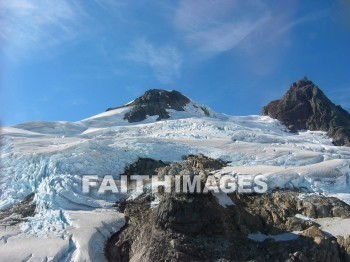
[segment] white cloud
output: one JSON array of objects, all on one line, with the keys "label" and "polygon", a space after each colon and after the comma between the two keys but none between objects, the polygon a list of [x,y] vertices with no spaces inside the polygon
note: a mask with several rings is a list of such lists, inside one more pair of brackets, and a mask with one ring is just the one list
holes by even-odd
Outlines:
[{"label": "white cloud", "polygon": [[177,28],[181,30],[186,31],[200,30],[217,23],[222,19],[223,19],[230,15],[230,13],[236,5],[236,1],[228,0],[214,1],[210,0],[206,1],[198,0],[182,0],[179,4],[175,12],[174,22]]},{"label": "white cloud", "polygon": [[293,20],[285,24],[282,24],[280,28],[274,33],[274,37],[284,33],[292,29],[292,28],[305,23],[322,18],[329,16],[329,9],[325,9],[323,10],[314,12],[306,15],[295,20]]},{"label": "white cloud", "polygon": [[125,57],[127,60],[148,66],[153,70],[154,74],[159,81],[165,84],[172,83],[176,78],[180,76],[183,59],[181,54],[178,49],[170,45],[160,46],[155,45],[149,42],[144,39],[138,39],[131,44],[129,51]]},{"label": "white cloud", "polygon": [[250,53],[278,47],[283,48],[282,40],[289,38],[289,33],[295,26],[327,16],[327,10],[315,11],[295,20],[295,16],[298,4],[294,1],[282,1],[281,3],[273,4],[260,0],[248,0],[244,1],[232,0],[211,1],[191,0],[181,0],[176,8],[174,18],[174,24],[176,28],[193,50],[200,51],[202,57],[206,57],[205,53],[209,53],[213,55],[231,50],[237,48],[242,52]]},{"label": "white cloud", "polygon": [[191,34],[187,36],[187,40],[192,43],[198,46],[200,51],[211,52],[224,52],[229,50],[233,48],[240,43],[257,28],[264,22],[270,18],[268,17],[264,17],[259,20],[255,22],[251,21],[244,21],[229,23],[225,23],[221,25],[205,31],[196,32]]},{"label": "white cloud", "polygon": [[73,39],[78,35],[80,19],[83,15],[82,9],[72,1],[64,0],[40,0],[36,1],[24,0],[14,0],[6,1],[0,1],[0,41],[1,47],[6,54],[16,58],[22,58],[32,54],[38,51],[48,51],[49,48],[69,40]]},{"label": "white cloud", "polygon": [[295,40],[293,32],[294,28],[303,24],[316,21],[329,15],[329,10],[325,10],[315,9],[302,16],[300,14],[300,9],[298,1],[283,1],[272,3],[271,1],[255,0],[247,0],[243,1],[235,0],[206,1],[196,0],[181,0],[176,7],[174,12],[173,23],[179,37],[183,39],[191,53],[192,57],[198,61],[202,61],[219,54],[231,51],[230,55],[233,59],[240,60],[240,65],[245,67],[259,75],[265,75],[273,73],[285,56]]},{"label": "white cloud", "polygon": [[228,0],[216,1],[187,1],[183,0],[179,4],[175,12],[174,22],[175,26],[184,36],[186,40],[190,45],[194,45],[196,49],[202,52],[215,53],[219,53],[227,51],[234,48],[255,30],[263,25],[265,21],[270,19],[270,13],[268,8],[260,1],[253,1],[249,0],[245,1]]}]

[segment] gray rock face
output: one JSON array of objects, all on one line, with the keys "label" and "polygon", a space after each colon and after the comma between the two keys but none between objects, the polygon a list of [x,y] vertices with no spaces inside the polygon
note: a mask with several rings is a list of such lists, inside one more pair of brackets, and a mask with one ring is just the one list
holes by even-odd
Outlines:
[{"label": "gray rock face", "polygon": [[326,131],[333,140],[335,145],[343,145],[350,146],[350,114],[340,106],[332,103],[318,87],[311,81],[305,78],[297,82],[293,83],[289,90],[282,99],[270,102],[268,105],[263,108],[263,114],[279,120],[288,127],[291,131],[295,132],[302,129],[313,130]]},{"label": "gray rock face", "polygon": [[341,247],[344,259],[344,261],[349,262],[350,260],[350,236],[345,237],[339,236],[337,237],[337,241]]},{"label": "gray rock face", "polygon": [[192,155],[184,156],[183,159],[184,160],[191,166],[202,170],[209,171],[218,170],[226,166],[228,163],[219,159],[212,159],[203,155],[204,154],[200,154],[198,155]]},{"label": "gray rock face", "polygon": [[[263,242],[256,242],[249,239],[246,234],[259,231],[268,234],[279,234],[288,232],[292,229],[281,229],[289,225],[284,213],[277,213],[281,220],[275,224],[265,219],[264,214],[254,214],[249,208],[249,204],[244,201],[235,206],[226,209],[219,205],[212,195],[178,195],[164,194],[158,207],[152,209],[150,203],[151,197],[143,196],[127,203],[124,212],[128,220],[126,227],[120,232],[114,235],[108,242],[105,250],[108,261],[330,261],[347,261],[349,247],[348,238],[337,238],[326,236],[314,223],[301,220],[296,222],[304,232],[295,240],[281,242],[270,239]],[[273,208],[273,205],[269,203],[263,208],[268,209]]]},{"label": "gray rock face", "polygon": [[128,176],[135,175],[147,176],[152,177],[152,176],[157,174],[156,169],[158,168],[167,166],[167,164],[159,160],[159,161],[154,160],[149,158],[139,158],[138,160],[127,167],[125,169],[123,174]]},{"label": "gray rock face", "polygon": [[[350,218],[350,206],[337,198],[312,195],[303,197],[303,201],[299,197],[299,192],[289,191],[277,191],[271,194],[266,194],[260,195],[254,194],[250,195],[244,194],[230,196],[236,204],[236,206],[244,207],[247,212],[244,214],[252,214],[260,218],[264,226],[256,229],[267,234],[271,234],[280,233],[284,231],[299,231],[304,230],[313,225],[314,222],[302,220],[295,217],[298,214],[306,216],[310,218],[318,218],[335,217]],[[252,229],[253,224],[248,227]]]},{"label": "gray rock face", "polygon": [[[136,99],[131,103],[122,107],[112,108],[107,109],[107,111],[128,106],[133,106],[132,110],[124,115],[124,119],[130,122],[137,122],[145,120],[147,116],[151,116],[158,115],[157,120],[166,119],[170,117],[166,109],[172,109],[178,111],[184,111],[185,106],[190,103],[190,99],[185,96],[179,92],[174,90],[170,91],[158,89],[152,89],[147,91],[146,91],[144,95]],[[206,115],[209,115],[209,111],[204,108],[201,108]]]},{"label": "gray rock face", "polygon": [[33,201],[34,197],[34,194],[30,194],[22,201],[13,206],[13,207],[3,210],[0,211],[0,225],[3,226],[11,226],[16,225],[22,222],[27,220],[28,217],[30,217],[34,216],[35,212],[36,205]]},{"label": "gray rock face", "polygon": [[[120,205],[128,221],[123,229],[112,236],[107,242],[105,249],[106,258],[110,261],[306,261],[349,261],[349,238],[328,236],[320,230],[315,222],[297,218],[296,214],[310,215],[312,217],[330,217],[338,215],[345,217],[350,217],[350,207],[345,203],[334,198],[330,198],[313,195],[299,199],[299,192],[293,191],[278,191],[271,194],[260,195],[256,194],[245,195],[239,194],[228,195],[236,205],[224,208],[211,193],[205,194],[170,193],[160,192],[158,196],[160,200],[159,204],[155,206],[151,205],[154,195],[147,191],[134,200],[123,201]],[[209,158],[203,155],[191,155],[184,158],[182,162],[170,163],[163,167],[158,167],[158,161],[147,161],[150,173],[157,172],[159,177],[164,175],[181,176],[191,174],[199,177],[201,181],[205,182],[208,174],[217,168],[221,169],[225,162]],[[248,238],[248,234],[260,232],[269,235],[281,234],[293,231],[303,231],[296,240],[276,241],[271,237],[262,242],[256,242]]]}]

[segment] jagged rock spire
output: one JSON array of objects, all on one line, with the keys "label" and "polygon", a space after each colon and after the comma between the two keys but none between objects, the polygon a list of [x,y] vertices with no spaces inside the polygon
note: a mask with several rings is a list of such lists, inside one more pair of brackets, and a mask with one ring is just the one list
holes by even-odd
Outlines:
[{"label": "jagged rock spire", "polygon": [[282,99],[270,102],[268,105],[263,108],[263,114],[279,120],[289,128],[293,132],[304,129],[313,130],[327,131],[329,136],[333,139],[335,145],[345,145],[350,146],[350,114],[342,108],[342,107],[331,102],[325,94],[310,80],[305,77],[304,78],[292,84],[290,88]]}]

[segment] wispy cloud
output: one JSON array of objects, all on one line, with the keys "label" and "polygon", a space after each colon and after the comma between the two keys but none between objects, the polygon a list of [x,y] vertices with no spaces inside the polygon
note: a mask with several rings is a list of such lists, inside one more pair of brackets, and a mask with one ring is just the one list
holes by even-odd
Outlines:
[{"label": "wispy cloud", "polygon": [[190,45],[195,46],[197,51],[212,53],[214,54],[224,52],[234,48],[238,45],[255,30],[263,25],[267,20],[271,19],[269,9],[259,1],[248,1],[225,0],[221,1],[181,1],[175,13],[174,22],[175,26],[184,36],[186,40]]},{"label": "wispy cloud", "polygon": [[336,8],[336,16],[333,18],[343,24],[349,29],[350,29],[350,1],[348,0],[337,0],[335,8]]},{"label": "wispy cloud", "polygon": [[227,18],[231,16],[230,14],[237,4],[234,0],[209,1],[193,0],[189,1],[185,0],[181,0],[175,11],[175,15],[174,20],[175,26],[179,29],[186,32],[190,32],[198,30],[203,30],[209,27],[214,26],[222,21]]},{"label": "wispy cloud", "polygon": [[257,21],[242,21],[229,23],[225,23],[221,25],[205,31],[201,31],[193,33],[187,36],[186,39],[199,47],[199,51],[219,53],[227,51],[233,48],[239,44],[248,36],[258,27],[267,20],[270,18],[268,17],[263,17]]},{"label": "wispy cloud", "polygon": [[119,1],[111,0],[94,0],[94,2],[98,4],[100,7],[108,9],[114,11],[122,9],[126,7],[127,7],[128,3],[127,0],[117,0]]},{"label": "wispy cloud", "polygon": [[194,0],[190,1],[186,0],[181,0],[174,11],[173,23],[179,37],[183,39],[194,58],[198,61],[202,61],[224,52],[230,52],[233,58],[240,61],[240,65],[259,75],[265,75],[272,74],[280,64],[295,40],[293,32],[295,28],[309,22],[314,22],[329,15],[329,10],[324,10],[316,9],[302,15],[297,1],[283,1],[272,4],[272,1],[254,0],[239,1],[235,0],[209,1]]},{"label": "wispy cloud", "polygon": [[143,39],[137,39],[136,41],[132,42],[130,46],[129,51],[124,58],[130,61],[138,63],[142,65],[148,66],[152,69],[155,76],[160,82],[166,84],[170,84],[174,82],[174,80],[180,76],[183,60],[182,55],[179,50],[175,47],[170,45],[163,45],[165,46],[156,45]]},{"label": "wispy cloud", "polygon": [[[193,0],[193,1],[182,0],[176,8],[174,18],[174,23],[175,27],[189,45],[193,47],[197,51],[201,52],[201,57],[207,57],[202,53],[209,53],[213,55],[231,50],[236,48],[248,54],[261,47],[269,49],[273,41],[276,45],[284,41],[276,41],[276,37],[290,37],[287,33],[297,26],[327,16],[328,10],[315,11],[295,20],[295,14],[297,7],[297,3],[293,1],[284,1],[278,4],[267,4],[267,1],[255,0],[240,1],[236,0],[208,1]],[[271,48],[277,48],[275,45]]]},{"label": "wispy cloud", "polygon": [[16,58],[22,58],[38,51],[47,51],[51,47],[75,38],[79,33],[80,19],[84,14],[77,2],[65,0],[56,1],[44,0],[35,1],[25,0],[13,0],[9,1],[0,1],[0,41],[1,47],[6,54]]},{"label": "wispy cloud", "polygon": [[277,31],[273,34],[274,37],[284,33],[299,25],[315,20],[326,17],[329,15],[329,9],[325,9],[323,10],[314,12],[306,15],[295,20],[290,21],[289,23],[283,24],[279,27]]}]

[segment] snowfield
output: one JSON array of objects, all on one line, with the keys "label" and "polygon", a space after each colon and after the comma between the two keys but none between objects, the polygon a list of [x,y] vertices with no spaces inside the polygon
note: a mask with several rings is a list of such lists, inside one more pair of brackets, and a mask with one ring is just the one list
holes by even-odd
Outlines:
[{"label": "snowfield", "polygon": [[[126,196],[119,194],[100,195],[94,192],[87,194],[82,193],[81,175],[120,175],[125,167],[143,156],[164,161],[179,161],[184,155],[201,153],[210,157],[231,161],[230,165],[219,171],[217,175],[234,173],[266,176],[270,191],[274,188],[303,188],[311,192],[339,197],[350,204],[350,148],[333,146],[326,133],[306,131],[295,134],[286,132],[286,128],[277,121],[265,116],[252,116],[234,117],[210,111],[211,117],[206,117],[194,102],[189,104],[184,112],[169,110],[171,119],[156,121],[157,115],[138,123],[129,123],[122,118],[131,108],[129,107],[113,110],[76,122],[32,122],[1,128],[1,162],[0,209],[5,209],[24,199],[28,194],[35,193],[34,200],[37,206],[37,214],[27,222],[13,228],[2,226],[0,230],[0,255],[8,261],[18,260],[33,261],[101,261],[103,257],[101,243],[125,224],[124,216],[111,208],[117,200]],[[225,198],[220,196],[221,203],[225,204]]]}]

